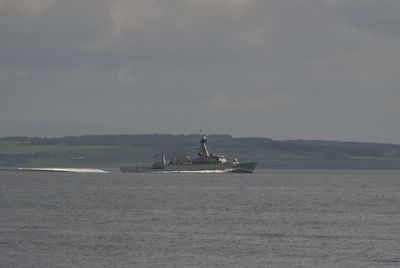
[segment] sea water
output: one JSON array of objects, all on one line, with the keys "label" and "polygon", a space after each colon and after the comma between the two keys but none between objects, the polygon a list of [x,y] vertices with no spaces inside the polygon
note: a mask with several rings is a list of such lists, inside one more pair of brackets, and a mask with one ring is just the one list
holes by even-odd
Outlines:
[{"label": "sea water", "polygon": [[120,173],[115,169],[108,173],[72,173],[0,171],[0,267],[400,267],[400,171],[380,171],[258,170],[253,174],[189,174],[185,173],[149,174]]}]

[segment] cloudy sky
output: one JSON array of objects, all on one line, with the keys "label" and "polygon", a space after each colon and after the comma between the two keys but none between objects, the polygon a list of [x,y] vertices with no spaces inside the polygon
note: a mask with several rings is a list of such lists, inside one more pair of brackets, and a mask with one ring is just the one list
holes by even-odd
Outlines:
[{"label": "cloudy sky", "polygon": [[58,0],[0,0],[0,136],[19,135],[56,136],[89,134],[146,133],[170,133],[183,134],[203,132],[284,139],[290,138],[363,141],[400,143],[400,1],[396,0]]}]

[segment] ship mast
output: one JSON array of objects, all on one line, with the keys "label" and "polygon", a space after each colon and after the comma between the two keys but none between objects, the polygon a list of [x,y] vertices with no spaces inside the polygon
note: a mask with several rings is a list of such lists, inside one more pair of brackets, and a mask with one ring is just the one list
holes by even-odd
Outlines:
[{"label": "ship mast", "polygon": [[206,157],[209,157],[210,155],[209,153],[206,145],[207,141],[207,137],[205,135],[201,140],[201,144],[200,151],[199,155]]}]

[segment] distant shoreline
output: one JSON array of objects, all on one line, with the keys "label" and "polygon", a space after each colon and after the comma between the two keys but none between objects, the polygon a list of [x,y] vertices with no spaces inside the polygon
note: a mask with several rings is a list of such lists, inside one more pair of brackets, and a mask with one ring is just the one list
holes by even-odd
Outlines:
[{"label": "distant shoreline", "polygon": [[[97,168],[101,167],[116,168],[123,166],[144,166],[149,165],[158,160],[163,153],[169,158],[196,154],[199,135],[148,134],[150,135],[104,135],[70,136],[59,138],[16,137],[0,138],[0,167],[7,168],[25,167],[32,168],[46,167],[71,168]],[[259,163],[258,168],[277,169],[331,169],[354,170],[400,170],[400,145],[390,144],[329,141],[318,141],[296,140],[277,141],[267,138],[235,138],[229,135],[210,135],[209,138],[212,142],[212,150],[218,153],[224,153],[227,158],[243,161],[255,161]]]}]

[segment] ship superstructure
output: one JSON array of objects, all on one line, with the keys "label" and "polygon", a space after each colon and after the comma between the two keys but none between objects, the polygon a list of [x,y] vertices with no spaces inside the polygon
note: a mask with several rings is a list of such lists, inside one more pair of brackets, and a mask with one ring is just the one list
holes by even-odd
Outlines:
[{"label": "ship superstructure", "polygon": [[164,155],[162,155],[162,161],[156,162],[150,167],[120,167],[121,172],[149,172],[172,171],[189,171],[187,172],[196,171],[214,171],[238,173],[252,173],[257,165],[257,162],[239,162],[236,158],[232,161],[228,161],[223,155],[215,154],[207,147],[207,138],[205,135],[200,141],[200,146],[196,159],[191,159],[190,155],[182,159],[172,158],[168,163],[166,160]]}]

